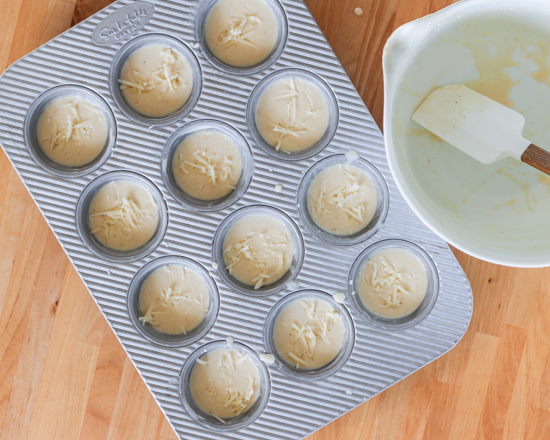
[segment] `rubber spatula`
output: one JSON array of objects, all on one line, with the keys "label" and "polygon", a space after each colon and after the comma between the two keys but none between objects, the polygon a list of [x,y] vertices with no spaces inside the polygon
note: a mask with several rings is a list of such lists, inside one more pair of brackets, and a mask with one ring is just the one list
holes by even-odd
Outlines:
[{"label": "rubber spatula", "polygon": [[412,116],[413,120],[445,141],[482,163],[487,164],[493,163],[505,157],[510,157],[528,164],[547,174],[550,174],[550,153],[536,146],[522,136],[525,120],[521,114],[462,85],[452,85],[439,88],[429,95]]}]

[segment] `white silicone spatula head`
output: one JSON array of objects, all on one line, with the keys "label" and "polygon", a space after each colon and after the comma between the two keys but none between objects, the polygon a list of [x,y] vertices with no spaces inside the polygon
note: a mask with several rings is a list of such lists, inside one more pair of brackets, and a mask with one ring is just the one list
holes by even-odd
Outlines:
[{"label": "white silicone spatula head", "polygon": [[453,85],[439,88],[429,95],[412,116],[413,120],[439,137],[482,163],[489,164],[506,157],[511,157],[529,164],[550,175],[550,154],[532,144],[522,136],[525,120],[521,114],[462,85]]}]

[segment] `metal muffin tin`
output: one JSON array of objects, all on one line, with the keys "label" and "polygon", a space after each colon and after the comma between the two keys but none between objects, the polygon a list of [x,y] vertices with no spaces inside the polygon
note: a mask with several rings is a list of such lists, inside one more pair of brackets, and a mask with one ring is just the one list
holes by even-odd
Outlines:
[{"label": "metal muffin tin", "polygon": [[[299,439],[322,427],[450,350],[464,335],[472,315],[472,297],[470,284],[447,245],[427,229],[405,204],[389,171],[381,133],[302,0],[268,0],[284,14],[278,18],[284,40],[261,67],[236,70],[214,61],[202,41],[201,20],[212,1],[180,0],[135,1],[120,0],[13,64],[0,79],[0,143],[63,247],[179,437],[183,439]],[[264,350],[264,324],[272,306],[289,294],[302,289],[348,293],[343,306],[349,310],[355,329],[355,344],[349,358],[336,373],[313,382],[287,375],[280,362],[267,366],[271,393],[266,407],[256,420],[234,431],[214,428],[186,411],[185,393],[180,394],[180,374],[187,359],[205,344],[230,337],[261,354]],[[326,243],[315,236],[300,218],[297,194],[303,175],[318,161],[332,155],[345,153],[351,148],[381,172],[389,190],[389,210],[381,227],[365,241],[348,245]],[[129,288],[136,274],[148,263],[165,256],[182,256],[201,264],[217,284],[220,296],[219,314],[213,326],[203,338],[182,347],[156,344],[137,330],[128,307]],[[245,139],[253,153],[254,173],[250,184],[237,200],[216,210],[193,209],[174,198],[164,181],[162,167],[163,153],[171,136],[187,123],[207,119],[227,124]],[[292,160],[273,156],[260,147],[252,134],[246,106],[254,89],[269,75],[288,68],[305,70],[323,80],[337,99],[337,129],[327,146],[309,157]],[[269,295],[246,294],[229,286],[212,264],[212,243],[218,227],[230,214],[251,205],[265,205],[278,210],[296,224],[303,241],[305,255],[301,266]],[[120,48],[143,35],[160,33],[182,41],[200,66],[202,88],[195,106],[186,108],[177,118],[142,124],[120,105],[120,97],[112,96],[112,67]],[[353,306],[350,273],[355,260],[367,247],[388,239],[404,240],[418,244],[435,264],[439,287],[433,307],[424,318],[405,328],[391,328],[371,323]],[[135,172],[158,190],[167,208],[167,231],[159,231],[160,244],[129,258],[107,258],[82,239],[77,230],[77,204],[87,185],[111,172]],[[32,144],[25,142],[33,135],[25,119],[32,105],[44,106],[37,98],[52,87],[70,84],[85,87],[101,97],[114,114],[116,125],[110,130],[117,143],[93,166],[70,175],[56,172],[37,159]]]}]

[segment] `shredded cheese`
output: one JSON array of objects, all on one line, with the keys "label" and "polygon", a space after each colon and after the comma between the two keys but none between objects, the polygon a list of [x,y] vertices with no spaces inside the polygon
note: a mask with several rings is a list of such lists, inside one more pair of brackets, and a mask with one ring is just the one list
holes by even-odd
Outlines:
[{"label": "shredded cheese", "polygon": [[250,261],[256,270],[257,276],[251,280],[255,283],[254,287],[255,291],[265,285],[267,280],[271,278],[269,272],[277,268],[281,269],[285,263],[285,258],[283,250],[288,244],[288,240],[284,239],[279,242],[270,240],[272,237],[262,234],[251,233],[242,240],[227,247],[224,252],[230,262],[226,267],[230,274],[233,274],[233,267],[243,259]]},{"label": "shredded cheese", "polygon": [[121,202],[113,209],[96,213],[90,215],[90,217],[101,217],[101,226],[90,231],[94,234],[103,231],[108,243],[110,234],[122,233],[127,235],[133,231],[136,231],[140,225],[144,222],[146,215],[144,211],[131,199],[123,198]]},{"label": "shredded cheese", "polygon": [[255,393],[254,384],[254,379],[249,379],[249,383],[247,391],[244,394],[240,392],[229,387],[226,390],[226,399],[224,403],[224,407],[229,407],[236,416],[240,415],[247,407]]},{"label": "shredded cheese", "polygon": [[[82,141],[90,139],[93,127],[89,120],[81,118],[78,108],[79,105],[85,105],[83,100],[79,100],[75,103],[67,103],[57,109],[53,114],[63,109],[68,109],[67,121],[66,125],[60,127],[56,124],[51,131],[51,135],[41,139],[42,142],[50,141],[50,150],[52,151],[57,148],[62,148],[66,150],[71,147],[70,142],[82,143]],[[98,109],[90,105],[85,106],[94,109],[94,112],[101,114]]]},{"label": "shredded cheese", "polygon": [[296,368],[298,368],[301,366],[299,365],[307,366],[307,363],[302,359],[291,352],[288,353],[288,354],[296,363]]},{"label": "shredded cheese", "polygon": [[226,423],[223,419],[218,416],[214,414],[210,414],[219,421],[224,424]]},{"label": "shredded cheese", "polygon": [[293,340],[296,354],[292,351],[288,352],[288,356],[294,361],[297,369],[301,367],[308,367],[311,361],[314,359],[317,345],[321,340],[327,342],[326,335],[332,328],[339,316],[338,312],[332,307],[324,313],[317,310],[317,300],[310,301],[302,300],[300,302],[306,311],[307,319],[305,322],[295,322],[291,323],[291,330],[293,333]]},{"label": "shredded cheese", "polygon": [[363,191],[357,180],[356,176],[350,172],[347,166],[339,165],[348,179],[345,184],[339,186],[330,191],[327,188],[327,183],[323,180],[316,202],[311,208],[315,213],[324,215],[331,213],[333,208],[340,208],[347,214],[349,219],[353,218],[358,221],[363,222],[363,215],[366,211],[366,203],[361,201]]},{"label": "shredded cheese", "polygon": [[233,373],[238,370],[239,365],[243,364],[248,358],[247,356],[240,353],[232,353],[228,352],[223,354],[223,359],[218,357],[218,366],[224,367],[225,371],[226,379],[227,384],[224,397],[223,406],[230,409],[235,416],[242,414],[246,409],[254,396],[256,391],[255,378],[248,378],[245,390],[237,390],[233,383]]},{"label": "shredded cheese", "polygon": [[148,77],[136,70],[132,72],[132,78],[118,79],[121,90],[128,90],[132,93],[136,93],[141,96],[142,93],[148,93],[158,88],[163,92],[159,97],[161,100],[168,91],[174,92],[177,88],[187,86],[181,79],[180,73],[176,67],[176,63],[178,59],[178,54],[173,48],[164,48],[161,52],[161,62],[157,69],[151,73]]},{"label": "shredded cheese", "polygon": [[[137,89],[141,91],[145,90],[145,87],[135,82],[130,81],[122,79],[118,79],[119,83],[125,86]],[[121,88],[123,88],[122,85]]]},{"label": "shredded cheese", "polygon": [[281,149],[282,143],[285,137],[285,136],[290,135],[295,137],[299,137],[307,133],[307,130],[294,130],[290,128],[277,124],[273,124],[273,131],[276,132],[281,133],[281,135],[278,142],[275,147],[276,151],[278,151]]},{"label": "shredded cheese", "polygon": [[365,280],[377,293],[386,288],[388,293],[382,300],[381,306],[388,308],[399,308],[403,306],[404,296],[410,294],[408,291],[402,275],[385,257],[379,256],[378,258],[369,260],[368,265],[372,267],[372,273],[370,277],[366,276]]},{"label": "shredded cheese", "polygon": [[247,46],[258,51],[258,45],[249,39],[255,35],[262,22],[259,17],[252,15],[244,15],[232,14],[232,18],[229,23],[229,29],[222,33],[220,40],[220,46],[229,48],[235,45],[240,44]]},{"label": "shredded cheese", "polygon": [[[288,117],[288,124],[277,123],[273,122],[273,131],[281,135],[275,147],[276,151],[280,151],[284,138],[288,136],[298,137],[307,134],[307,129],[297,127],[300,125],[305,125],[309,119],[317,115],[319,109],[313,105],[313,101],[302,81],[303,80],[291,78],[287,80],[288,90],[273,99],[278,100],[288,99],[286,106]],[[297,121],[298,114],[301,108],[305,108],[305,116],[301,121]],[[305,95],[307,102],[302,102],[298,100],[301,92]]]},{"label": "shredded cheese", "polygon": [[[192,153],[192,161],[184,159],[184,155],[182,152],[179,156],[180,163],[178,168],[186,175],[196,173],[208,176],[208,180],[200,187],[202,188],[208,184],[216,186],[217,183],[230,181],[231,183],[236,184],[236,180],[234,176],[234,165],[232,159],[225,155],[220,156],[217,154],[208,154],[206,150],[202,149],[198,149]],[[211,136],[211,132],[199,132],[194,136]]]},{"label": "shredded cheese", "polygon": [[[170,313],[179,318],[182,318],[177,307],[182,301],[193,302],[200,305],[202,304],[200,300],[182,291],[177,291],[174,283],[171,287],[167,287],[162,289],[146,311],[145,315],[139,318],[140,322],[151,325],[154,327],[159,327],[159,323],[156,321],[156,317],[163,314]],[[186,335],[186,329],[182,326],[182,333]],[[200,363],[199,360],[196,361]]]}]

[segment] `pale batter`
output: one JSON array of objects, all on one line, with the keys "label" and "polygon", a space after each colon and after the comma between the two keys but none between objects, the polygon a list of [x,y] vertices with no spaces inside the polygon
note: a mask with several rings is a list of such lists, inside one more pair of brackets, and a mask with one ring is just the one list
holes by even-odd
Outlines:
[{"label": "pale batter", "polygon": [[192,397],[195,402],[202,410],[218,419],[226,419],[235,417],[247,412],[252,407],[259,397],[261,385],[260,374],[254,362],[247,356],[234,349],[217,349],[206,353],[198,360],[190,375],[190,388]]},{"label": "pale batter", "polygon": [[289,153],[302,151],[316,144],[323,136],[327,130],[329,119],[329,108],[323,92],[312,83],[306,80],[299,78],[290,77],[276,81],[267,87],[258,100],[255,119],[258,130],[265,141],[277,151],[281,150]]},{"label": "pale batter", "polygon": [[169,46],[158,44],[150,44],[138,49],[130,55],[123,67],[119,81],[122,94],[127,103],[139,113],[151,117],[162,117],[167,116],[180,109],[188,100],[192,90],[194,80],[192,71],[188,62],[182,54]]},{"label": "pale batter", "polygon": [[92,199],[89,210],[89,220],[91,232],[100,243],[109,248],[121,251],[128,251],[136,249],[147,243],[156,232],[159,221],[159,214],[157,205],[151,193],[145,188],[137,183],[131,181],[117,180],[103,186]]},{"label": "pale batter", "polygon": [[409,315],[415,311],[422,302],[426,294],[428,281],[425,268],[418,258],[408,251],[400,248],[388,248],[380,251],[368,259],[361,268],[358,283],[358,289],[361,300],[368,309],[375,314],[385,318],[401,318]]},{"label": "pale batter", "polygon": [[371,221],[376,211],[377,203],[377,197],[376,188],[366,172],[356,166],[337,164],[328,167],[317,174],[311,183],[308,190],[307,201],[308,210],[314,222],[325,231],[338,236],[344,236],[351,235],[364,229]]},{"label": "pale batter", "polygon": [[174,154],[173,167],[173,173],[177,183],[181,189],[191,196],[201,200],[215,200],[225,196],[234,190],[242,174],[242,159],[238,148],[233,141],[220,132],[209,130],[203,130],[187,136],[181,143]]},{"label": "pale batter", "polygon": [[225,266],[230,274],[243,283],[252,286],[257,289],[275,282],[285,275],[293,261],[294,251],[294,244],[290,233],[286,226],[275,218],[264,214],[251,214],[237,221],[228,231],[223,244]]},{"label": "pale batter", "polygon": [[262,0],[219,0],[209,13],[205,25],[205,37],[208,47],[215,57],[226,64],[237,67],[249,67],[260,63],[266,59],[273,51],[277,42],[279,31],[276,17],[270,6]]},{"label": "pale batter", "polygon": [[81,97],[72,95],[58,98],[52,101],[45,109],[39,119],[37,129],[37,137],[39,145],[46,156],[53,161],[64,166],[75,167],[83,166],[91,162],[99,156],[104,149],[108,138],[108,125],[102,112],[94,104]]},{"label": "pale batter", "polygon": [[170,335],[186,334],[195,328],[201,323],[209,308],[210,300],[208,289],[201,277],[193,271],[180,265],[167,265],[157,269],[148,276],[141,287],[139,299],[140,310],[142,315],[139,319],[143,324],[148,324],[154,327],[159,331]]},{"label": "pale batter", "polygon": [[278,353],[289,363],[299,369],[315,369],[323,367],[335,359],[341,350],[343,343],[345,331],[343,321],[337,310],[325,301],[313,298],[297,299],[288,305],[278,314],[273,331],[273,340]]}]

